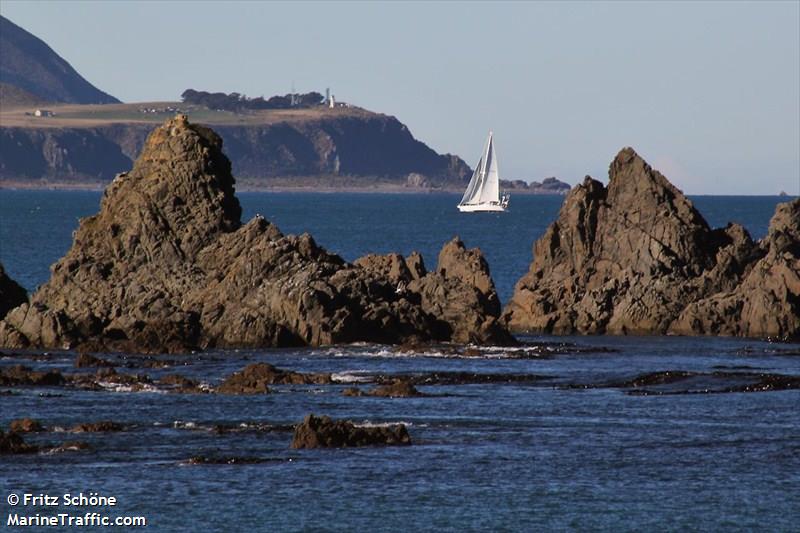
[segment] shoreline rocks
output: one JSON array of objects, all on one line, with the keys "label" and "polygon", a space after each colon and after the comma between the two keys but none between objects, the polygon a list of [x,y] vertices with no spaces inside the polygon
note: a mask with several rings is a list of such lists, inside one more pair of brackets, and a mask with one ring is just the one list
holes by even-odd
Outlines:
[{"label": "shoreline rocks", "polygon": [[652,168],[631,148],[622,149],[610,165],[608,187],[588,177],[568,194],[558,218],[535,244],[530,271],[518,281],[512,298],[504,310],[503,319],[511,331],[562,334],[716,334],[791,339],[800,335],[800,200],[780,205],[771,223],[769,236],[755,244],[745,229],[736,223],[721,229],[711,229],[692,203],[660,173]]},{"label": "shoreline rocks", "polygon": [[[214,348],[316,346],[360,342],[395,344],[432,341],[475,342],[510,341],[514,340],[496,319],[490,287],[474,288],[470,282],[485,283],[489,268],[471,251],[449,244],[444,248],[469,259],[475,272],[437,273],[418,286],[420,298],[398,291],[391,275],[348,263],[318,246],[310,235],[286,236],[259,215],[243,225],[229,160],[222,151],[222,139],[208,128],[189,123],[181,114],[152,131],[132,171],[118,175],[105,191],[98,214],[81,220],[71,248],[53,267],[51,278],[27,302],[11,310],[0,324],[0,346],[11,348],[58,348],[92,352],[172,353]],[[425,270],[420,257],[405,263],[409,273]],[[463,299],[468,301],[455,307],[447,302]]]}]

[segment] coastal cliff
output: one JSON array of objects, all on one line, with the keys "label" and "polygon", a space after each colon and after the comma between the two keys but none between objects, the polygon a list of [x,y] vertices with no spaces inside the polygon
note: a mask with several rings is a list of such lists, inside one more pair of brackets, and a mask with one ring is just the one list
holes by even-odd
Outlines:
[{"label": "coastal cliff", "polygon": [[714,334],[785,338],[798,338],[800,330],[800,200],[779,206],[766,238],[755,244],[746,230],[736,223],[721,229],[711,229],[692,203],[660,173],[652,168],[631,148],[624,148],[610,164],[608,187],[588,176],[568,194],[558,218],[535,244],[530,271],[517,283],[514,294],[504,312],[504,318],[512,331],[596,334]]},{"label": "coastal cliff", "polygon": [[[426,273],[420,257],[406,259],[428,290],[398,287],[397,280],[372,268],[349,263],[319,247],[310,235],[285,235],[260,215],[243,225],[229,160],[222,151],[222,139],[209,128],[189,123],[181,114],[152,131],[131,172],[119,174],[104,192],[99,213],[81,220],[69,252],[52,267],[52,276],[27,302],[10,311],[0,325],[0,348],[63,348],[99,351],[148,352],[183,352],[199,348],[216,348],[324,345],[355,342],[404,343],[443,341],[507,344],[515,342],[498,320],[500,311],[486,262],[478,250],[467,251],[459,240],[446,245],[439,259],[440,270],[433,274]],[[442,267],[462,256],[471,258],[459,269]],[[471,297],[447,303],[447,292]]]},{"label": "coastal cliff", "polygon": [[[399,186],[422,187],[448,185],[462,187],[472,173],[468,165],[455,155],[441,155],[413,137],[409,129],[394,117],[360,110],[326,113],[323,109],[313,118],[297,117],[262,123],[234,124],[214,124],[214,129],[223,139],[238,179],[249,186],[260,187],[300,185],[322,187],[337,187],[345,179],[352,184],[392,183]],[[145,122],[112,122],[89,126],[38,126],[33,121],[30,126],[0,126],[0,180],[21,182],[62,181],[107,183],[118,173],[129,169],[140,152],[153,125]]]}]

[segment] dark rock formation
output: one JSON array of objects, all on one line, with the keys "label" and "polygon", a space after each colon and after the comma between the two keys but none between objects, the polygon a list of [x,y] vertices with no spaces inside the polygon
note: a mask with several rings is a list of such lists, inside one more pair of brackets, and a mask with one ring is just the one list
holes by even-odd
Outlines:
[{"label": "dark rock formation", "polygon": [[193,379],[177,374],[170,374],[161,377],[158,382],[162,385],[169,387],[171,391],[183,393],[199,393],[204,391],[201,387],[199,382]]},{"label": "dark rock formation", "polygon": [[113,362],[100,358],[96,357],[86,353],[80,353],[76,358],[74,364],[75,368],[100,367],[111,367],[115,366]]},{"label": "dark rock formation", "polygon": [[[798,262],[792,251],[797,248],[798,218],[791,207],[780,207],[765,243],[757,246],[742,227],[733,223],[724,229],[712,230],[689,200],[658,172],[650,168],[631,148],[624,148],[611,163],[608,188],[588,177],[568,195],[557,220],[534,245],[534,259],[529,272],[519,282],[503,316],[512,330],[559,333],[661,334],[669,331],[696,334],[717,333],[756,336],[796,336],[798,332]],[[721,298],[731,291],[748,294],[760,302],[746,307],[735,302],[737,297]],[[777,239],[784,245],[771,245]],[[712,298],[706,303],[690,304]]]},{"label": "dark rock formation", "polygon": [[[509,334],[483,311],[498,304],[485,262],[477,251],[466,251],[460,243],[450,243],[440,255],[440,273],[416,287],[422,303],[397,292],[395,284],[369,269],[353,266],[318,246],[309,235],[286,236],[260,216],[242,226],[229,161],[221,151],[221,139],[208,128],[190,124],[182,115],[155,129],[131,172],[118,176],[105,192],[98,215],[82,219],[71,250],[52,269],[52,278],[33,295],[30,302],[12,310],[0,324],[0,346],[69,348],[88,351],[177,352],[209,347],[325,345],[358,341],[396,343],[424,340],[484,341],[509,340]],[[407,270],[424,271],[421,260]],[[450,265],[463,259],[468,266]]]},{"label": "dark rock formation", "polygon": [[57,370],[43,371],[35,371],[28,367],[23,365],[16,365],[7,367],[0,368],[0,386],[59,386],[64,384],[66,380],[62,374]]},{"label": "dark rock formation", "polygon": [[13,432],[5,433],[0,429],[0,455],[23,454],[35,453],[39,450],[37,446],[25,443],[21,436]]},{"label": "dark rock formation", "polygon": [[333,447],[335,448],[379,445],[409,445],[411,441],[405,426],[401,424],[384,427],[359,427],[348,421],[333,420],[326,416],[318,417],[310,414],[296,427],[291,447],[296,449],[307,448]]},{"label": "dark rock formation", "polygon": [[743,270],[742,281],[737,285],[726,287],[722,291],[688,305],[670,328],[670,332],[680,334],[699,334],[732,335],[781,339],[800,338],[800,198],[790,202],[779,204],[770,223],[768,236],[760,243],[760,249],[765,255]]},{"label": "dark rock formation", "polygon": [[97,89],[77,73],[70,64],[53,51],[46,43],[5,18],[0,16],[0,75],[0,82],[15,86],[44,100],[52,102],[79,103],[115,103],[119,100]]},{"label": "dark rock formation", "polygon": [[283,384],[328,384],[332,383],[330,374],[306,374],[283,370],[266,363],[255,363],[247,366],[241,371],[235,373],[223,381],[215,391],[224,394],[258,394],[269,393],[268,385]]},{"label": "dark rock formation", "polygon": [[39,432],[44,430],[41,424],[36,420],[28,418],[24,418],[10,421],[9,428],[10,432],[20,433]]},{"label": "dark rock formation", "polygon": [[436,272],[427,273],[421,256],[415,253],[406,258],[396,254],[381,256],[370,255],[357,260],[355,264],[381,277],[386,278],[397,285],[396,292],[408,299],[417,302],[426,313],[438,319],[440,332],[439,336],[457,343],[469,343],[511,345],[516,341],[499,322],[500,304],[486,261],[479,249],[466,249],[460,238],[456,237],[443,247],[439,255]]},{"label": "dark rock formation", "polygon": [[89,423],[82,423],[77,425],[70,429],[70,431],[76,433],[93,432],[117,432],[121,431],[125,428],[122,424],[108,420]]},{"label": "dark rock formation", "polygon": [[0,320],[12,309],[28,301],[27,291],[6,274],[2,264],[0,262]]},{"label": "dark rock formation", "polygon": [[401,398],[420,397],[425,395],[420,393],[408,379],[397,379],[392,383],[379,386],[365,393],[359,389],[354,387],[348,388],[343,391],[343,396],[369,396],[391,398]]}]

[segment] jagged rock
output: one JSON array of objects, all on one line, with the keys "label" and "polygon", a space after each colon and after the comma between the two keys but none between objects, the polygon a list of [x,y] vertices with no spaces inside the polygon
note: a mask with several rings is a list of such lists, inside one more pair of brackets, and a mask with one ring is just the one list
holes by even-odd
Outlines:
[{"label": "jagged rock", "polygon": [[[131,172],[120,174],[105,191],[98,214],[81,220],[71,250],[52,267],[52,278],[33,295],[30,302],[12,310],[0,324],[0,346],[63,348],[91,351],[159,352],[183,352],[198,348],[324,345],[362,341],[394,344],[424,340],[450,340],[447,329],[441,327],[442,318],[431,314],[439,308],[414,301],[396,292],[396,284],[371,270],[354,266],[319,247],[309,235],[286,236],[260,216],[242,226],[229,159],[222,153],[222,140],[210,129],[189,123],[181,114],[153,131]],[[460,330],[451,339],[487,339],[496,328],[483,319],[471,322],[480,334],[470,335]],[[412,258],[405,264],[411,273],[425,272],[420,259]],[[452,306],[441,306],[453,316]]]},{"label": "jagged rock", "polygon": [[670,327],[670,332],[678,334],[707,334],[790,339],[800,338],[800,198],[791,202],[779,204],[770,223],[768,235],[761,243],[761,249],[766,253],[748,268],[741,283],[724,291],[690,304]]},{"label": "jagged rock", "polygon": [[399,254],[369,255],[356,260],[354,264],[379,277],[390,280],[397,287],[395,292],[408,300],[419,304],[421,308],[438,322],[438,337],[452,342],[509,345],[516,342],[499,321],[501,307],[487,263],[480,250],[476,248],[467,250],[460,238],[456,237],[442,247],[436,272],[427,273],[421,255],[415,252],[405,259]]},{"label": "jagged rock", "polygon": [[27,291],[6,274],[2,263],[0,263],[0,319],[6,316],[9,311],[28,301]]},{"label": "jagged rock", "polygon": [[333,383],[330,374],[306,374],[283,370],[266,363],[255,363],[246,366],[243,370],[235,373],[227,378],[217,387],[216,392],[224,394],[261,394],[270,392],[267,385],[282,384],[328,384]]},{"label": "jagged rock", "polygon": [[21,436],[13,432],[5,433],[0,429],[0,455],[9,454],[22,454],[35,453],[39,450],[37,446],[25,443]]},{"label": "jagged rock", "polygon": [[439,255],[437,270],[410,282],[407,287],[409,292],[419,296],[422,309],[439,320],[445,329],[447,337],[453,342],[462,343],[512,345],[517,342],[499,321],[501,307],[487,263],[479,249],[467,249],[459,238],[455,237],[443,247]]},{"label": "jagged rock", "polygon": [[9,428],[10,432],[20,433],[39,432],[43,431],[44,429],[40,423],[36,420],[28,418],[24,418],[10,421]]},{"label": "jagged rock", "polygon": [[[797,323],[797,307],[788,304],[797,281],[797,262],[775,253],[767,269],[764,264],[765,245],[756,245],[743,227],[733,224],[724,229],[712,230],[689,200],[630,148],[624,148],[611,163],[608,188],[588,177],[568,194],[558,219],[534,245],[534,260],[528,273],[519,281],[503,316],[512,331],[561,333],[660,334],[670,331],[678,333],[714,333],[761,336],[792,330],[791,322]],[[719,306],[715,294],[730,290],[744,291],[761,302],[740,313],[727,304]],[[795,229],[770,230],[769,243],[776,239],[791,249],[798,233]],[[692,303],[708,298],[713,300],[701,309]],[[783,228],[797,228],[789,222],[782,224],[773,222]],[[787,212],[780,219],[797,220]],[[777,320],[782,326],[770,325]]]},{"label": "jagged rock", "polygon": [[383,255],[371,254],[360,258],[354,261],[354,265],[364,269],[372,273],[381,278],[387,279],[393,284],[398,285],[401,283],[406,284],[414,280],[419,279],[427,274],[422,256],[418,252],[414,252],[406,258],[399,254],[393,253]]},{"label": "jagged rock", "polygon": [[309,414],[302,423],[296,426],[291,447],[296,449],[303,448],[336,447],[334,448],[379,445],[409,445],[411,441],[404,423],[385,427],[359,427],[348,421],[333,420],[326,416],[319,417]]}]

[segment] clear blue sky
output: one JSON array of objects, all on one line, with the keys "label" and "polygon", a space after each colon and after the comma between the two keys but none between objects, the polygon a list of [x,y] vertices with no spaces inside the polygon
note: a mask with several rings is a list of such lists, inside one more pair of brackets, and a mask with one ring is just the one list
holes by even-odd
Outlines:
[{"label": "clear blue sky", "polygon": [[299,91],[331,89],[338,99],[399,117],[417,137],[438,151],[457,153],[474,166],[489,128],[495,131],[501,175],[509,179],[538,180],[553,175],[574,184],[586,174],[605,180],[609,162],[620,148],[630,144],[685,192],[695,194],[774,194],[781,190],[800,193],[800,2],[631,2],[495,3],[459,2],[428,3],[194,2],[25,2],[2,0],[1,13],[48,43],[92,83],[124,101],[176,100],[185,88],[269,96],[289,92],[293,81]]}]

